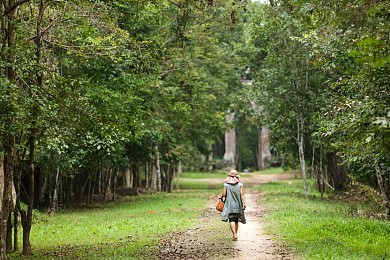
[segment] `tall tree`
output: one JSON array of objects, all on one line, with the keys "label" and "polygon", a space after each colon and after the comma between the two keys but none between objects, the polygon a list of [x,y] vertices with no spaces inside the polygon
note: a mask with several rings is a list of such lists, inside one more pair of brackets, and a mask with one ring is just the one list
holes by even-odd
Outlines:
[{"label": "tall tree", "polygon": [[[388,88],[389,50],[388,25],[389,5],[388,1],[272,1],[271,6],[255,5],[254,14],[249,28],[253,53],[251,63],[255,71],[254,76],[259,95],[258,104],[265,104],[265,112],[273,126],[273,137],[282,151],[291,151],[291,141],[285,138],[293,132],[298,133],[304,128],[305,142],[300,141],[303,135],[296,135],[298,144],[305,144],[305,154],[309,154],[309,145],[313,145],[312,153],[317,156],[314,162],[329,168],[332,188],[341,189],[346,186],[346,169],[357,178],[377,188],[389,206],[388,146],[389,137]],[[292,117],[298,119],[295,128],[291,121]],[[321,163],[324,158],[328,161],[325,165]],[[307,122],[303,128],[302,122]]]},{"label": "tall tree", "polygon": [[259,105],[264,107],[263,114],[273,134],[273,138],[279,142],[278,146],[281,151],[289,151],[297,155],[304,180],[304,194],[307,194],[306,176],[307,170],[305,157],[310,149],[310,135],[313,130],[311,126],[313,123],[312,114],[318,111],[321,100],[322,82],[321,75],[311,64],[312,57],[309,45],[305,40],[307,34],[310,28],[310,14],[306,13],[304,9],[291,9],[291,6],[268,7],[264,6],[258,12],[258,17],[254,16],[252,31],[252,43],[258,48],[257,55],[261,60],[252,60],[255,77],[255,89]]},{"label": "tall tree", "polygon": [[1,202],[0,229],[0,259],[6,259],[6,248],[9,248],[10,241],[7,241],[6,234],[9,234],[8,228],[13,204],[11,194],[13,182],[13,178],[15,158],[15,138],[16,134],[15,123],[15,119],[17,111],[15,99],[16,93],[15,85],[16,77],[15,66],[16,56],[15,52],[16,42],[17,8],[29,0],[22,0],[18,1],[12,0],[7,1],[1,1],[1,40],[2,44],[1,49],[1,54],[2,60],[7,62],[1,64],[0,73],[1,80],[5,83],[2,87],[1,92],[2,100],[2,114],[1,119],[2,127],[0,147],[2,149],[0,154],[4,155],[4,160],[0,160],[3,164],[4,174],[2,177],[4,181],[4,185],[3,194],[0,195]]},{"label": "tall tree", "polygon": [[351,1],[345,2],[329,1],[326,6],[318,2],[314,2],[313,9],[316,20],[316,33],[312,35],[313,50],[316,54],[316,64],[329,74],[327,93],[329,103],[321,114],[319,132],[323,140],[327,141],[336,150],[338,155],[349,170],[357,179],[375,187],[380,191],[385,201],[390,215],[389,164],[389,91],[388,87],[389,83],[388,73],[390,68],[389,61],[389,46],[388,29],[389,5],[388,1]]}]

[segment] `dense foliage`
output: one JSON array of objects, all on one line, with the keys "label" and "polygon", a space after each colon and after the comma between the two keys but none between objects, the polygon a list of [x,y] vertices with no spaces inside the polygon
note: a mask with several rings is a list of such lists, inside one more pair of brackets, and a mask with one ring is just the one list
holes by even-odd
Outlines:
[{"label": "dense foliage", "polygon": [[323,191],[325,185],[337,190],[345,188],[347,183],[346,172],[350,173],[359,180],[371,185],[380,191],[389,210],[390,186],[390,142],[390,108],[389,83],[390,55],[389,33],[390,6],[388,1],[272,1],[270,5],[258,5],[252,8],[253,12],[249,28],[250,41],[251,65],[255,80],[253,94],[259,104],[263,105],[262,115],[268,123],[273,133],[274,143],[279,151],[284,155],[285,165],[295,166],[298,158],[304,175],[305,166],[309,165],[318,181],[319,188]]},{"label": "dense foliage", "polygon": [[[244,7],[244,3],[225,1],[155,1],[134,0],[94,1],[14,0],[1,2],[0,97],[0,131],[1,175],[5,181],[1,220],[1,260],[5,255],[5,250],[11,251],[11,231],[6,221],[11,214],[12,204],[16,203],[14,227],[17,235],[17,214],[21,214],[24,233],[23,250],[24,255],[32,254],[28,236],[32,221],[32,209],[36,207],[51,211],[77,200],[90,203],[97,197],[114,199],[118,188],[146,187],[156,190],[172,191],[173,177],[180,164],[200,166],[202,157],[210,154],[214,143],[227,127],[224,119],[236,89],[241,87],[241,61],[234,49],[234,44],[241,41]],[[13,185],[16,190],[16,201],[11,197]],[[15,251],[18,243],[15,238]]]},{"label": "dense foliage", "polygon": [[[113,1],[3,0],[1,4],[0,91],[0,146],[1,200],[0,259],[12,248],[9,218],[14,207],[15,247],[17,251],[18,214],[21,214],[24,236],[23,254],[32,254],[28,236],[32,222],[32,209],[37,207],[51,211],[77,200],[91,203],[95,198],[114,199],[119,187],[173,191],[173,175],[180,171],[180,165],[199,166],[212,155],[213,147],[228,127],[224,116],[235,111],[242,165],[252,164],[259,126],[266,125],[271,128],[274,148],[283,157],[285,166],[295,167],[299,164],[306,180],[307,167],[317,177],[320,190],[324,192],[325,186],[340,190],[346,186],[347,171],[379,190],[390,208],[390,178],[389,33],[389,1],[303,1],[276,0],[267,5],[243,0],[224,1],[202,0],[117,0]],[[241,79],[249,67],[254,84],[242,85]]]}]

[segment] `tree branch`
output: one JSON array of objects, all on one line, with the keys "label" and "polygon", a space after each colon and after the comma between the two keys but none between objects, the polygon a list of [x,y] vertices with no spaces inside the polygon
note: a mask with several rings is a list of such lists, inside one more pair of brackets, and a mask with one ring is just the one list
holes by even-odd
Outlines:
[{"label": "tree branch", "polygon": [[335,191],[335,188],[328,183],[322,175],[321,177],[322,181],[330,188],[334,191]]},{"label": "tree branch", "polygon": [[14,2],[12,5],[7,7],[2,16],[6,16],[13,11],[19,6],[24,3],[31,1],[29,0],[21,0]]},{"label": "tree branch", "polygon": [[179,8],[181,9],[180,5],[177,3],[173,1],[169,0],[167,0],[168,2],[175,5]]}]

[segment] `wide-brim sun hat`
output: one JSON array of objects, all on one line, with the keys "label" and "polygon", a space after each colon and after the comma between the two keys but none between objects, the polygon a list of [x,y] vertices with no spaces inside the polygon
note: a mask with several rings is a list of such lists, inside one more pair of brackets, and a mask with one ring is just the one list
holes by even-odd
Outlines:
[{"label": "wide-brim sun hat", "polygon": [[231,170],[228,175],[225,181],[225,183],[231,184],[235,184],[239,182],[240,175],[238,175],[236,170]]}]

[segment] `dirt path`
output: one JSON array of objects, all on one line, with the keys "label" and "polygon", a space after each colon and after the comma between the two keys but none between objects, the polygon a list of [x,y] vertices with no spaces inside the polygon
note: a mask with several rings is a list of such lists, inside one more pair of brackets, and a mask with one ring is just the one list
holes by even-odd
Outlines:
[{"label": "dirt path", "polygon": [[[255,175],[248,177],[243,176],[242,180],[245,186],[245,190],[247,201],[247,208],[245,212],[247,223],[239,225],[238,237],[238,241],[232,241],[229,224],[220,220],[220,213],[215,210],[215,204],[217,200],[217,195],[210,199],[209,205],[208,209],[199,221],[199,225],[195,228],[182,232],[170,234],[164,241],[159,255],[159,259],[167,259],[171,260],[182,259],[239,259],[243,260],[294,259],[293,255],[288,252],[274,241],[271,237],[265,234],[262,218],[266,210],[257,202],[259,198],[258,187],[260,184],[277,180],[287,180],[293,178],[294,174],[271,174],[269,175]],[[207,181],[212,185],[221,184],[221,179],[204,179],[200,181]]]},{"label": "dirt path", "polygon": [[274,259],[293,259],[286,251],[273,241],[271,237],[265,234],[264,229],[264,225],[261,221],[264,211],[258,204],[257,201],[259,195],[252,192],[246,195],[247,203],[249,206],[245,213],[246,213],[247,224],[239,226],[239,239],[234,244],[235,249],[238,251],[238,255],[235,259],[249,260],[250,259],[259,259],[263,260]]}]

